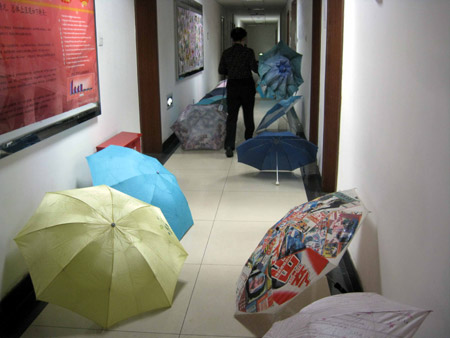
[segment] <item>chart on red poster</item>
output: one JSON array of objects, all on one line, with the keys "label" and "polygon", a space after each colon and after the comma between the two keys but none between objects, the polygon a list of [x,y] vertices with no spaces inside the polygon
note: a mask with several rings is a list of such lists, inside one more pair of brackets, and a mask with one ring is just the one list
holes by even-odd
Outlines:
[{"label": "chart on red poster", "polygon": [[99,101],[94,7],[93,0],[43,0],[39,1],[19,0],[0,0],[0,135],[4,134],[79,108],[95,104]]}]

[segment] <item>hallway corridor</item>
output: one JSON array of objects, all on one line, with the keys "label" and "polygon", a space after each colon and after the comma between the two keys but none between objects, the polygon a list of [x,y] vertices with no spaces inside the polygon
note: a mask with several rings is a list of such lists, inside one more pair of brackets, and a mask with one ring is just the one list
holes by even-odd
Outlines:
[{"label": "hallway corridor", "polygon": [[[217,151],[183,151],[180,146],[164,165],[175,175],[189,203],[195,224],[180,241],[189,254],[180,276],[172,307],[147,313],[131,318],[116,325],[107,331],[103,331],[93,322],[65,309],[49,304],[22,337],[83,337],[98,336],[115,338],[144,337],[156,338],[237,337],[253,337],[257,336],[234,318],[235,304],[235,287],[242,268],[248,258],[269,227],[282,218],[289,209],[308,200],[299,169],[292,172],[279,173],[280,186],[275,186],[275,172],[263,172],[238,162],[236,152],[233,158],[227,158],[223,150]],[[266,111],[273,106],[273,101],[257,100],[255,108],[255,124],[257,125]],[[311,288],[311,293],[316,300],[330,294],[325,278]],[[242,111],[239,115],[237,138],[237,145],[243,141]],[[305,305],[314,300],[310,299]]]}]

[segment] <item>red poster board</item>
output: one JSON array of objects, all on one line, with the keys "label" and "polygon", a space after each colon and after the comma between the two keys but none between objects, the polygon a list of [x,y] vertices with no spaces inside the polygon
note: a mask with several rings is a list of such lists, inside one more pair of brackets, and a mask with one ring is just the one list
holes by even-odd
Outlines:
[{"label": "red poster board", "polygon": [[0,136],[19,129],[70,111],[80,112],[80,108],[98,106],[99,100],[94,5],[94,0],[0,0]]}]

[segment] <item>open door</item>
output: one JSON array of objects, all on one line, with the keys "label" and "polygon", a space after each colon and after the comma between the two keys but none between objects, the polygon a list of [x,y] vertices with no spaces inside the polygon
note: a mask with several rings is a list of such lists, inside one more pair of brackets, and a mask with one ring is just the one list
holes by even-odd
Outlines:
[{"label": "open door", "polygon": [[162,153],[162,136],[161,127],[160,104],[159,72],[158,51],[157,22],[157,15],[156,0],[135,0],[135,9],[136,31],[138,81],[139,103],[143,153]]},{"label": "open door", "polygon": [[[327,4],[326,60],[325,65],[324,122],[323,131],[322,192],[332,192],[336,191],[337,185],[337,178],[339,150],[340,114],[341,104],[343,37],[344,11],[344,0],[329,0]],[[321,54],[322,6],[322,0],[313,0],[312,41],[311,97],[310,102],[310,141],[318,145],[319,102],[320,100],[320,62]]]},{"label": "open door", "polygon": [[339,150],[340,119],[341,103],[342,75],[343,43],[344,13],[344,0],[332,0],[327,2],[327,28],[326,51],[325,89],[324,106],[324,128],[323,151],[322,174],[322,190],[325,192],[332,192],[336,191],[337,185],[337,181]]}]

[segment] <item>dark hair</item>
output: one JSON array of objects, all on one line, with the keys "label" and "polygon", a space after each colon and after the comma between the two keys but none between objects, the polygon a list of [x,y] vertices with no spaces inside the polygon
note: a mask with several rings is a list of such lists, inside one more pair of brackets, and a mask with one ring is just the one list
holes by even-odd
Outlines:
[{"label": "dark hair", "polygon": [[240,27],[235,27],[231,32],[231,37],[234,42],[240,41],[244,39],[247,35],[247,33],[245,29]]}]

